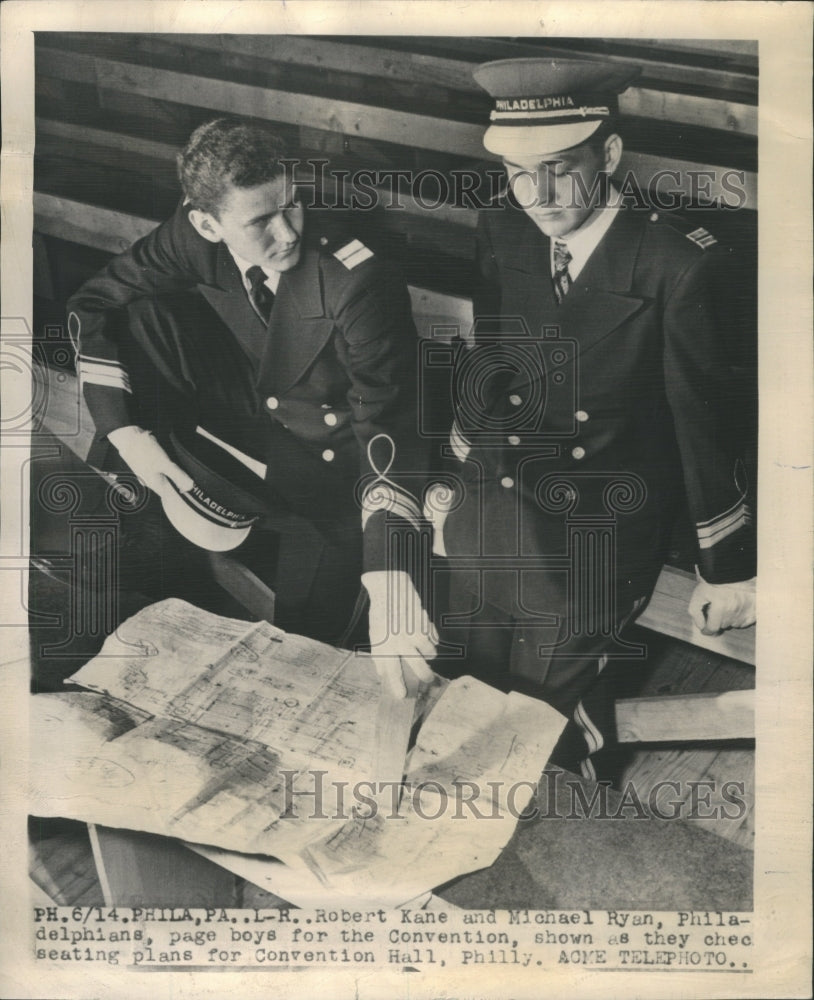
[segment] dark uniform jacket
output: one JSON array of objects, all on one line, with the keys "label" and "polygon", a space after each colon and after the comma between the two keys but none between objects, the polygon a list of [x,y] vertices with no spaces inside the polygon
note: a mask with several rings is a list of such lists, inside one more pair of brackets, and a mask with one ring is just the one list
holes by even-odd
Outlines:
[{"label": "dark uniform jacket", "polygon": [[[69,326],[78,343],[78,365],[84,393],[99,437],[91,463],[104,464],[99,447],[110,430],[140,421],[138,403],[132,396],[127,358],[127,326],[121,322],[121,310],[137,301],[197,289],[250,358],[253,378],[233,391],[249,397],[249,418],[238,427],[233,420],[221,427],[210,414],[207,430],[269,466],[269,481],[299,513],[329,520],[364,499],[368,511],[388,509],[410,520],[419,516],[418,498],[425,469],[424,452],[416,432],[417,341],[406,284],[394,269],[357,241],[328,241],[308,216],[302,256],[296,268],[282,274],[268,328],[259,318],[247,296],[238,267],[224,244],[207,242],[193,228],[182,204],[172,218],[115,258],[69,301]],[[151,360],[171,378],[178,378],[173,344],[159,345]],[[382,558],[381,538],[371,548],[373,563]]]},{"label": "dark uniform jacket", "polygon": [[446,520],[445,543],[450,556],[478,556],[481,566],[512,567],[488,598],[509,613],[573,613],[580,594],[592,591],[594,606],[608,605],[612,590],[647,593],[662,566],[676,508],[685,493],[698,533],[700,571],[709,582],[737,581],[754,575],[754,546],[743,466],[726,437],[720,408],[727,375],[720,334],[725,319],[720,282],[731,281],[732,256],[704,230],[690,225],[682,233],[660,215],[621,209],[559,306],[552,289],[549,241],[523,211],[508,209],[482,212],[478,238],[480,277],[475,294],[476,346],[458,367],[457,415],[452,444],[461,459],[462,501]]}]

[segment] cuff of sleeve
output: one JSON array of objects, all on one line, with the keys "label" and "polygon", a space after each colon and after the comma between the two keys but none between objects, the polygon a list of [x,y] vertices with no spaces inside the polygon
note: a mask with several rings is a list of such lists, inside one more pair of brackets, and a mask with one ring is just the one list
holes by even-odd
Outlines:
[{"label": "cuff of sleeve", "polygon": [[756,575],[757,566],[756,553],[756,540],[753,530],[747,529],[724,539],[711,548],[701,550],[699,554],[699,570],[703,579],[712,584],[735,583],[750,579]]}]

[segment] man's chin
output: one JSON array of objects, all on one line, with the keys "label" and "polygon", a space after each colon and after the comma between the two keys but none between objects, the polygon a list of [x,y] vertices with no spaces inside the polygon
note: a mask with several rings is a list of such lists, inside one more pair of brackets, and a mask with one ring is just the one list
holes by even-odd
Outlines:
[{"label": "man's chin", "polygon": [[528,213],[537,226],[546,236],[553,237],[558,237],[569,233],[574,227],[572,220],[561,212],[548,212],[532,211]]},{"label": "man's chin", "polygon": [[286,254],[276,254],[267,260],[265,266],[266,267],[279,272],[283,272],[292,269],[299,263],[301,256],[301,244],[298,244],[293,250]]}]

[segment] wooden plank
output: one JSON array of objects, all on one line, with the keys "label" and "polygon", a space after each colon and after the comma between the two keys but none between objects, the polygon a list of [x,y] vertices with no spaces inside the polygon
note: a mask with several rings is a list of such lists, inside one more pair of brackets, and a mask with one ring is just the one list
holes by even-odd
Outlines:
[{"label": "wooden plank", "polygon": [[690,749],[649,747],[636,752],[632,762],[623,772],[621,787],[632,786],[641,801],[656,804],[664,815],[675,814],[687,819],[694,827],[701,827],[748,850],[754,848],[754,814],[755,800],[754,771],[755,749],[713,748],[696,748]]},{"label": "wooden plank", "polygon": [[81,146],[97,146],[175,163],[176,156],[181,150],[181,146],[151,140],[126,134],[48,118],[37,116],[35,122],[37,137],[37,147],[39,152],[39,137],[44,136],[62,139],[72,146],[78,156],[83,156]]},{"label": "wooden plank", "polygon": [[33,292],[35,296],[53,300],[55,296],[55,287],[47,249],[41,235],[35,232],[32,236],[33,278]]},{"label": "wooden plank", "polygon": [[[482,147],[483,126],[365,105],[205,78],[80,54],[69,54],[49,49],[48,70],[71,79],[95,80],[99,85],[173,102],[368,138],[406,146],[416,146],[480,161],[500,159]],[[636,167],[639,184],[648,185],[656,171],[678,170],[685,183],[687,171],[711,171],[719,178],[727,167],[650,156],[646,154],[633,154],[627,161]],[[756,206],[756,174],[744,171],[748,203]],[[719,179],[713,186],[712,194],[723,194]]]},{"label": "wooden plank", "polygon": [[636,624],[662,633],[711,651],[754,665],[755,661],[755,625],[745,629],[730,629],[718,635],[706,636],[696,627],[687,610],[689,601],[696,582],[693,575],[666,565],[661,573],[652,597],[644,612],[636,619]]},{"label": "wooden plank", "polygon": [[754,690],[740,690],[721,693],[701,693],[616,700],[615,710],[619,743],[694,741],[740,739],[755,739]]},{"label": "wooden plank", "polygon": [[[625,150],[615,176],[621,184],[625,175],[629,172],[634,176],[639,189],[646,195],[649,188],[654,185],[660,201],[666,208],[674,207],[674,193],[680,193],[691,200],[693,194],[702,194],[705,202],[710,198],[738,208],[757,209],[757,174],[749,171],[737,171],[721,166],[670,160],[657,156]],[[693,184],[700,184],[692,179],[693,174],[700,177],[704,187],[694,193]],[[730,188],[725,187],[721,181],[725,177]],[[666,172],[678,172],[678,179],[673,175]]]},{"label": "wooden plank", "polygon": [[[124,152],[131,156],[144,156],[174,163],[181,146],[145,140],[135,136],[43,118],[36,118],[37,133],[51,138],[64,140],[70,147],[71,154],[95,163],[93,146]],[[375,188],[387,216],[411,215],[435,225],[456,226],[467,232],[477,227],[477,210],[442,203],[436,205],[433,193],[428,190],[424,196],[424,205],[408,192],[392,192],[389,188],[380,186]],[[350,204],[351,191],[343,197],[329,169],[324,175],[323,198],[326,204]]]},{"label": "wooden plank", "polygon": [[746,57],[746,61],[752,65],[757,73],[758,57],[758,42],[746,39],[711,39],[699,38],[677,39],[665,39],[638,39],[637,44],[673,52],[704,53],[719,57],[729,55]]},{"label": "wooden plank", "polygon": [[619,106],[621,114],[694,125],[725,131],[735,132],[756,137],[758,129],[758,107],[732,101],[720,100],[635,87],[620,95]]},{"label": "wooden plank", "polygon": [[113,253],[120,253],[158,225],[158,220],[151,220],[39,192],[33,194],[34,210],[34,229],[40,233]]},{"label": "wooden plank", "polygon": [[425,338],[451,339],[456,336],[464,338],[469,337],[473,323],[472,304],[468,298],[443,294],[410,285],[409,289],[413,316],[419,335]]},{"label": "wooden plank", "polygon": [[454,153],[472,159],[498,159],[483,149],[481,141],[483,130],[482,126],[347,102],[207,78],[75,53],[40,50],[45,59],[42,70],[74,80],[96,82],[98,86],[196,107],[360,136],[398,144]]},{"label": "wooden plank", "polygon": [[215,581],[239,603],[258,619],[274,624],[276,597],[275,592],[249,569],[228,553],[209,551],[206,556]]},{"label": "wooden plank", "polygon": [[195,48],[249,56],[285,65],[299,65],[320,70],[329,70],[373,77],[384,80],[436,86],[463,92],[483,94],[483,90],[475,82],[471,74],[473,62],[367,46],[309,36],[279,35],[246,35],[174,35],[172,41]]},{"label": "wooden plank", "polygon": [[[469,93],[485,94],[471,75],[477,61],[458,60],[308,37],[286,36],[266,36],[182,35],[172,40],[194,48],[246,55],[276,63],[309,66],[397,81],[437,86]],[[622,113],[700,125],[757,136],[757,110],[755,106],[711,98],[631,87],[619,100]]]},{"label": "wooden plank", "polygon": [[235,905],[235,880],[232,874],[191,852],[180,842],[164,837],[88,824],[94,858],[106,906],[174,906],[203,907]]},{"label": "wooden plank", "polygon": [[79,388],[79,382],[75,375],[43,367],[35,362],[32,367],[33,379],[44,401],[44,409],[34,415],[39,425],[55,436],[83,461],[86,461],[95,432],[93,423]]},{"label": "wooden plank", "polygon": [[32,884],[48,897],[50,905],[70,906],[75,905],[101,905],[104,901],[95,870],[86,833],[78,823],[76,832],[70,832],[33,840],[29,847],[29,874]]},{"label": "wooden plank", "polygon": [[756,60],[751,60],[749,67],[710,67],[708,58],[701,63],[677,52],[671,61],[667,52],[653,49],[649,41],[589,39],[567,40],[563,39],[513,40],[498,38],[438,38],[422,36],[403,41],[388,38],[388,45],[401,50],[420,47],[422,51],[454,58],[467,58],[476,63],[499,59],[535,57],[600,59],[642,70],[642,85],[656,89],[671,89],[715,96],[737,94],[740,99],[757,104],[758,86]]}]

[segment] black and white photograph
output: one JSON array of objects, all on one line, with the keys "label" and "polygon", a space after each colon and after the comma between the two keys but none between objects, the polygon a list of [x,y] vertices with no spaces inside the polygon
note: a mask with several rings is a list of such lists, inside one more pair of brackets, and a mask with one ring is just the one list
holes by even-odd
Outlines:
[{"label": "black and white photograph", "polygon": [[2,603],[4,740],[3,997],[271,996],[503,998],[550,996],[807,997],[811,988],[811,4],[611,3],[44,3],[3,5]]}]

